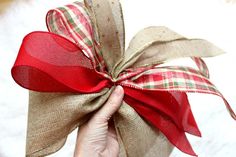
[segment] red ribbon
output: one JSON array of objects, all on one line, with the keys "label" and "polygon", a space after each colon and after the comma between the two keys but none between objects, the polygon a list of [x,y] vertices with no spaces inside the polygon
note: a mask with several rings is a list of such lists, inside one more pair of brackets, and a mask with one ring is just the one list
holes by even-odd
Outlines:
[{"label": "red ribbon", "polygon": [[201,136],[200,132],[195,121],[185,92],[176,92],[160,91],[148,89],[141,89],[124,84],[120,81],[116,82],[95,70],[90,59],[85,55],[79,47],[70,41],[63,37],[49,32],[34,32],[27,35],[24,39],[19,52],[18,56],[12,69],[12,76],[17,83],[23,87],[32,90],[42,92],[62,92],[85,93],[90,93],[99,92],[105,88],[109,88],[115,85],[119,85],[123,86],[125,93],[124,101],[136,110],[137,113],[163,133],[171,143],[184,152],[191,155],[196,156],[185,134],[185,132],[198,136]]}]

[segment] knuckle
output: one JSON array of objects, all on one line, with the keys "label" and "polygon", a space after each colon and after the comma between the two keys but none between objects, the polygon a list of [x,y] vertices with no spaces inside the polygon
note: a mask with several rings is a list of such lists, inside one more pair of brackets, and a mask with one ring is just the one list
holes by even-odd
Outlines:
[{"label": "knuckle", "polygon": [[103,124],[107,122],[107,118],[105,116],[99,115],[101,116],[97,116],[94,120],[94,123],[97,124]]}]

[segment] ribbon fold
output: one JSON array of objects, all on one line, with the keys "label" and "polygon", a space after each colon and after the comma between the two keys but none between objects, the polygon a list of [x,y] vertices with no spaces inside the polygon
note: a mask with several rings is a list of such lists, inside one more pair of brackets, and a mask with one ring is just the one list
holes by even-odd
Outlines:
[{"label": "ribbon fold", "polygon": [[[13,78],[19,85],[32,91],[30,93],[27,144],[27,156],[42,156],[53,153],[62,147],[69,133],[88,120],[92,113],[101,107],[108,98],[114,86],[119,85],[123,86],[125,93],[123,105],[117,113],[113,116],[120,146],[120,157],[168,156],[172,149],[171,143],[185,153],[196,156],[187,138],[185,133],[202,136],[193,116],[186,92],[193,92],[213,94],[222,97],[231,116],[236,119],[235,114],[224,97],[210,81],[207,67],[205,63],[200,57],[211,57],[224,52],[206,40],[198,39],[188,39],[164,27],[149,27],[139,31],[131,41],[127,50],[125,51],[124,38],[125,40],[123,17],[119,0],[85,0],[85,3],[77,2],[49,11],[46,18],[49,32],[38,31],[30,33],[24,38],[12,71]],[[160,66],[170,60],[190,56],[197,66],[199,70],[188,67],[176,66]],[[142,140],[141,144],[137,146],[137,140]]]}]

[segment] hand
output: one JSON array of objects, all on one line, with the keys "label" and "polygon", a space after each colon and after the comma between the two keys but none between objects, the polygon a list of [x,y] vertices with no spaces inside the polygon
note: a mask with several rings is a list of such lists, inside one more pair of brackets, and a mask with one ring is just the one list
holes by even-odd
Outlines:
[{"label": "hand", "polygon": [[74,156],[75,157],[118,157],[119,151],[119,145],[117,140],[117,136],[115,130],[113,122],[109,120],[114,113],[118,110],[122,103],[123,98],[124,94],[123,88],[121,86],[117,86],[111,95],[108,100],[100,110],[95,113],[91,119],[85,124],[84,124],[79,128],[76,145]]}]

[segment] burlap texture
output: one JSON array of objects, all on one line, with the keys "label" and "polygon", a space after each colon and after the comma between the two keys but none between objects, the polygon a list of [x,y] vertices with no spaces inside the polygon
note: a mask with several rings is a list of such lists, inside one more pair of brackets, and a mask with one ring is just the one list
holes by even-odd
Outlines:
[{"label": "burlap texture", "polygon": [[[164,62],[175,58],[196,56],[200,57],[215,56],[224,52],[207,41],[199,39],[188,39],[172,31],[165,27],[150,27],[142,30],[133,38],[127,50],[124,51],[125,46],[124,39],[125,41],[123,18],[119,0],[85,0],[85,4],[88,12],[93,23],[95,38],[102,48],[102,54],[108,68],[108,71],[114,80],[124,69],[131,67],[140,67]],[[29,105],[28,130],[27,135],[27,156],[32,157],[44,156],[57,151],[64,145],[67,135],[77,127],[84,123],[89,117],[105,103],[114,88],[109,89],[105,89],[99,93],[87,94],[65,93],[48,93],[30,92]],[[161,133],[150,125],[139,116],[130,106],[123,102],[122,106],[114,116],[113,116],[120,146],[120,157],[168,157],[172,150],[172,146]]]}]

